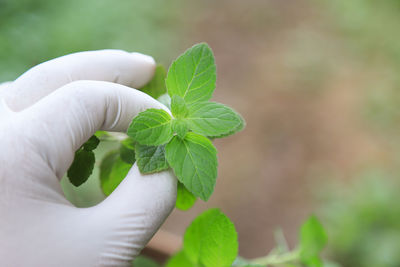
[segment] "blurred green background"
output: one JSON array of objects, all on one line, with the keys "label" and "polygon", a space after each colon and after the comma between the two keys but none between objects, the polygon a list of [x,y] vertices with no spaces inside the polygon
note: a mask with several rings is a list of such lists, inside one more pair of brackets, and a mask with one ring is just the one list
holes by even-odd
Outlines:
[{"label": "blurred green background", "polygon": [[[239,233],[240,254],[247,258],[265,255],[274,245],[273,232],[278,226],[283,229],[290,244],[296,243],[298,226],[311,212],[315,212],[322,220],[330,236],[326,256],[344,266],[361,267],[400,266],[400,184],[399,179],[400,153],[400,39],[398,32],[400,25],[400,0],[346,0],[247,0],[161,1],[117,0],[58,1],[42,0],[0,0],[0,81],[13,80],[31,67],[49,59],[78,51],[113,48],[150,54],[166,66],[181,52],[196,42],[205,41],[214,49],[218,67],[218,79],[215,99],[233,107],[243,114],[247,122],[247,128],[238,135],[216,142],[219,152],[219,177],[215,193],[208,203],[198,202],[190,212],[174,211],[163,227],[166,231],[180,235],[195,215],[206,208],[218,206],[234,221]],[[96,171],[91,180],[79,189],[72,188],[64,179],[63,186],[67,196],[72,202],[81,207],[94,205],[103,199]],[[105,142],[98,150],[97,158],[101,158],[114,144]]]}]

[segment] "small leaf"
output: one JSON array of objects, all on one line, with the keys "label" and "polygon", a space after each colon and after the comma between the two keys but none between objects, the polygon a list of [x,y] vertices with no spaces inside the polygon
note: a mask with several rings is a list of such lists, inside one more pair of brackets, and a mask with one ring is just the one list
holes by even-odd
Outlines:
[{"label": "small leaf", "polygon": [[172,123],[172,127],[174,132],[176,132],[178,136],[182,139],[184,139],[185,136],[189,130],[189,129],[188,125],[186,121],[181,119],[174,119]]},{"label": "small leaf", "polygon": [[166,265],[166,267],[190,267],[195,266],[188,258],[185,254],[184,251],[180,251],[174,255],[170,258],[169,259]]},{"label": "small leaf", "polygon": [[166,71],[163,65],[157,65],[155,71],[154,75],[151,81],[144,86],[140,90],[147,94],[156,99],[166,92],[165,80],[166,76]]},{"label": "small leaf", "polygon": [[202,264],[206,267],[220,267],[231,266],[237,256],[238,248],[237,234],[234,225],[227,216],[226,216],[218,209],[211,209],[204,212],[196,218],[186,230],[184,237],[184,249],[185,254],[190,261],[198,265]]},{"label": "small leaf", "polygon": [[185,186],[191,193],[205,201],[210,197],[214,189],[217,175],[217,151],[209,139],[200,135],[190,132],[186,134],[185,139],[182,139],[176,136],[166,146],[166,157],[169,164],[173,169],[176,176]]},{"label": "small leaf", "polygon": [[120,151],[120,156],[123,161],[127,163],[131,164],[135,163],[136,160],[135,155],[135,141],[131,138],[127,138],[121,142]]},{"label": "small leaf", "polygon": [[192,193],[188,191],[182,183],[178,181],[177,190],[176,208],[177,208],[184,211],[190,209],[195,203],[197,199],[196,198]]},{"label": "small leaf", "polygon": [[234,133],[243,128],[244,122],[240,115],[230,108],[222,104],[217,103],[213,102],[198,102],[200,103],[195,103],[189,106],[189,114],[185,120],[189,123],[189,127],[192,131],[202,135],[213,137],[217,137],[226,136]]},{"label": "small leaf", "polygon": [[67,173],[67,175],[71,183],[77,187],[81,185],[85,182],[86,182],[89,177],[92,173],[94,168],[95,160],[95,156],[93,152],[82,149],[80,149],[75,153],[75,157],[74,160]]},{"label": "small leaf", "polygon": [[133,165],[125,162],[121,159],[118,151],[112,151],[104,157],[101,163],[100,168],[100,181],[102,190],[106,196],[110,195],[126,176]]},{"label": "small leaf", "polygon": [[128,136],[129,136],[141,144],[153,146],[160,145],[167,143],[173,136],[172,127],[172,119],[170,115],[165,111],[160,109],[147,109],[134,118],[127,132]]},{"label": "small leaf", "polygon": [[302,262],[312,267],[317,267],[322,266],[322,262],[319,258],[319,254],[324,247],[327,241],[327,236],[324,229],[322,225],[315,216],[310,216],[308,220],[301,226],[300,233],[300,257]]},{"label": "small leaf", "polygon": [[171,99],[171,109],[172,113],[175,118],[182,118],[186,117],[188,113],[188,109],[186,105],[185,100],[181,97],[177,95],[173,95]]},{"label": "small leaf", "polygon": [[143,256],[137,256],[133,261],[133,267],[162,267],[158,263],[147,257]]},{"label": "small leaf", "polygon": [[100,142],[99,138],[94,135],[89,139],[89,140],[84,143],[83,148],[84,150],[91,151],[95,149],[96,149]]},{"label": "small leaf", "polygon": [[193,46],[175,60],[172,64],[168,71],[166,82],[168,93],[171,97],[175,95],[181,96],[185,100],[187,104],[193,103],[199,101],[206,101],[211,98],[215,88],[216,78],[216,69],[214,57],[212,51],[208,45],[204,43],[201,43]]},{"label": "small leaf", "polygon": [[141,173],[152,173],[157,172],[168,169],[169,167],[165,157],[165,145],[157,146],[148,146],[137,143],[136,146],[136,150],[137,164],[139,169]]}]

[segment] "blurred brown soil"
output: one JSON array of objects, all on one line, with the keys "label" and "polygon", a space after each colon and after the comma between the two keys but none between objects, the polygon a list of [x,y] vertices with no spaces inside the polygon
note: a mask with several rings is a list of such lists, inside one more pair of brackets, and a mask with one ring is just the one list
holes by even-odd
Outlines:
[{"label": "blurred brown soil", "polygon": [[207,0],[188,5],[187,10],[187,35],[182,46],[182,50],[196,42],[207,41],[214,51],[218,68],[218,83],[214,99],[236,108],[246,118],[247,128],[239,134],[216,142],[219,153],[219,176],[214,195],[208,203],[199,202],[190,212],[174,211],[163,227],[167,231],[182,235],[185,228],[198,213],[209,207],[220,207],[234,222],[239,234],[240,254],[245,257],[254,257],[265,255],[274,245],[273,232],[278,226],[282,228],[291,245],[296,243],[298,226],[314,208],[310,184],[334,177],[346,179],[362,165],[373,160],[384,161],[386,157],[385,145],[376,143],[373,137],[365,131],[360,112],[361,100],[359,96],[364,74],[358,63],[346,49],[329,23],[324,12],[308,1],[272,0],[268,1],[254,0]]}]

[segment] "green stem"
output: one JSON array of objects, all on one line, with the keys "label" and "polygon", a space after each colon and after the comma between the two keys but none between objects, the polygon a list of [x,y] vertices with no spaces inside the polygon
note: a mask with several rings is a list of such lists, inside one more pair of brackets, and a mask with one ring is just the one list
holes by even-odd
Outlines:
[{"label": "green stem", "polygon": [[300,250],[296,250],[288,252],[281,254],[277,254],[269,255],[251,260],[251,262],[255,264],[264,265],[269,266],[267,265],[281,264],[291,262],[299,259],[300,254]]}]

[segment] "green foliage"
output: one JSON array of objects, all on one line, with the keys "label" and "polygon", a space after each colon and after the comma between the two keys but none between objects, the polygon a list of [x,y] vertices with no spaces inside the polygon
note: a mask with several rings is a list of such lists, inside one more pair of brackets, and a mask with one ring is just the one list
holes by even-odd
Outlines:
[{"label": "green foliage", "polygon": [[379,169],[369,169],[354,177],[352,182],[343,183],[338,181],[327,184],[323,187],[319,187],[319,194],[320,212],[329,236],[329,243],[327,250],[330,257],[344,266],[375,267],[400,266],[400,241],[400,206],[396,204],[400,202],[399,187],[398,170],[389,172]]},{"label": "green foliage", "polygon": [[151,81],[143,87],[140,90],[145,93],[156,99],[158,98],[166,92],[165,80],[166,72],[165,68],[161,65],[157,65],[155,71],[154,75]]},{"label": "green foliage", "polygon": [[161,62],[170,62],[181,40],[179,37],[184,26],[179,22],[186,12],[181,12],[185,5],[179,0],[166,1],[160,0],[145,1],[135,0],[106,1],[90,0],[60,0],[56,1],[48,0],[0,0],[0,81],[14,80],[28,69],[40,63],[69,53],[110,48],[131,51],[135,51],[151,55]]},{"label": "green foliage", "polygon": [[182,251],[172,258],[167,265],[169,267],[198,266],[211,267],[220,267],[231,266],[231,265],[237,256],[238,250],[237,234],[233,224],[219,209],[211,209],[204,212],[195,219],[187,229],[184,236],[184,242]]},{"label": "green foliage", "polygon": [[299,244],[296,249],[289,251],[283,236],[277,242],[285,242],[274,249],[266,256],[254,259],[246,259],[237,256],[238,251],[237,234],[233,223],[219,209],[210,209],[199,215],[190,225],[186,230],[182,250],[177,253],[170,258],[166,266],[169,267],[185,267],[189,266],[208,267],[222,267],[226,266],[239,267],[278,267],[282,266],[289,267],[310,267],[331,266],[340,267],[336,264],[331,262],[322,262],[320,259],[320,254],[326,243],[326,235],[322,226],[315,216],[310,216],[302,225],[299,233],[300,237]]},{"label": "green foliage", "polygon": [[99,138],[98,138],[94,135],[83,145],[83,149],[88,151],[92,151],[97,148],[100,142]]},{"label": "green foliage", "polygon": [[137,142],[141,143],[139,144],[154,146],[161,145],[167,143],[171,139],[173,135],[172,128],[172,118],[166,111],[158,109],[147,109],[134,118],[127,132],[127,134]]},{"label": "green foliage", "polygon": [[192,263],[188,257],[186,255],[184,251],[177,252],[174,256],[169,259],[166,265],[166,267],[183,267],[196,266],[196,265]]},{"label": "green foliage", "polygon": [[181,119],[175,119],[177,120],[173,120],[173,130],[177,135],[178,136],[182,139],[184,139],[186,135],[189,130],[189,126],[187,122],[185,120]]},{"label": "green foliage", "polygon": [[176,208],[180,209],[181,210],[187,210],[191,208],[195,203],[197,199],[191,192],[187,190],[185,186],[180,182],[178,180],[177,195],[176,204]]},{"label": "green foliage", "polygon": [[67,173],[67,175],[71,183],[76,186],[79,186],[86,182],[90,175],[92,174],[95,162],[95,156],[93,152],[92,151],[88,151],[84,149],[80,149],[75,153],[75,157],[74,160]]},{"label": "green foliage", "polygon": [[175,118],[184,118],[187,116],[188,110],[185,100],[180,96],[179,95],[175,95],[171,97],[171,109],[172,113]]},{"label": "green foliage", "polygon": [[102,190],[106,196],[110,195],[126,176],[132,166],[132,164],[127,163],[122,160],[118,151],[112,151],[104,157],[100,166],[100,181]]},{"label": "green foliage", "polygon": [[131,164],[135,163],[136,159],[135,150],[135,141],[131,138],[127,138],[121,142],[120,151],[120,156],[123,161],[129,164]]},{"label": "green foliage", "polygon": [[195,195],[206,201],[211,196],[215,183],[217,175],[217,151],[209,139],[200,135],[190,132],[184,138],[174,137],[166,147],[166,157],[168,162],[173,169],[179,181],[183,183],[187,189]]},{"label": "green foliage", "polygon": [[91,138],[76,151],[73,163],[72,164],[67,172],[67,175],[70,181],[73,185],[78,186],[82,185],[89,178],[93,171],[95,162],[95,155],[93,152],[94,149],[96,149],[100,141],[94,134]]},{"label": "green foliage", "polygon": [[[280,231],[279,239],[277,239],[278,246],[274,249],[266,256],[251,260],[240,259],[235,266],[247,266],[244,264],[258,264],[264,266],[280,266],[303,267],[303,266],[310,267],[316,267],[329,266],[320,259],[320,254],[326,243],[327,238],[323,227],[319,221],[315,216],[310,216],[302,225],[300,229],[298,247],[289,252],[286,241]],[[334,267],[333,263],[329,263]]]},{"label": "green foliage", "polygon": [[172,98],[175,95],[181,96],[185,101],[188,104],[200,101],[208,101],[211,97],[215,88],[216,78],[216,69],[214,57],[212,51],[207,44],[204,43],[198,44],[189,49],[175,61],[172,64],[168,71],[166,82],[168,93]]},{"label": "green foliage", "polygon": [[319,257],[319,254],[326,244],[327,240],[327,236],[324,230],[322,225],[315,216],[311,216],[302,226],[300,232],[300,257],[302,262],[311,267],[323,267],[322,262]]},{"label": "green foliage", "polygon": [[192,131],[202,135],[217,138],[217,137],[226,136],[235,133],[238,128],[243,124],[243,120],[240,115],[227,106],[218,103],[212,102],[199,102],[193,104],[189,106],[189,113],[186,119],[189,125],[189,127]]},{"label": "green foliage", "polygon": [[165,157],[165,145],[159,146],[148,146],[137,143],[136,146],[137,164],[140,172],[145,173],[152,173],[157,172],[168,169],[169,167]]},{"label": "green foliage", "polygon": [[[219,103],[207,102],[211,97],[215,88],[216,74],[213,53],[206,43],[196,45],[189,49],[175,61],[171,64],[166,81],[168,93],[171,98],[171,109],[174,119],[164,110],[149,109],[139,114],[132,122],[128,130],[128,135],[141,145],[156,146],[167,144],[165,148],[167,162],[172,168],[179,181],[195,196],[207,201],[214,190],[217,174],[217,164],[216,150],[207,137],[223,137],[234,133],[242,129],[244,125],[243,119],[231,109]],[[155,172],[161,170],[157,164],[147,164],[145,169],[142,165],[140,170],[145,173]],[[153,148],[154,151],[161,151],[162,149]],[[164,162],[158,156],[157,161]],[[155,78],[161,80],[161,75]],[[186,199],[182,196],[181,200]],[[146,155],[146,159],[150,158]],[[181,190],[177,192],[185,192]]]}]

